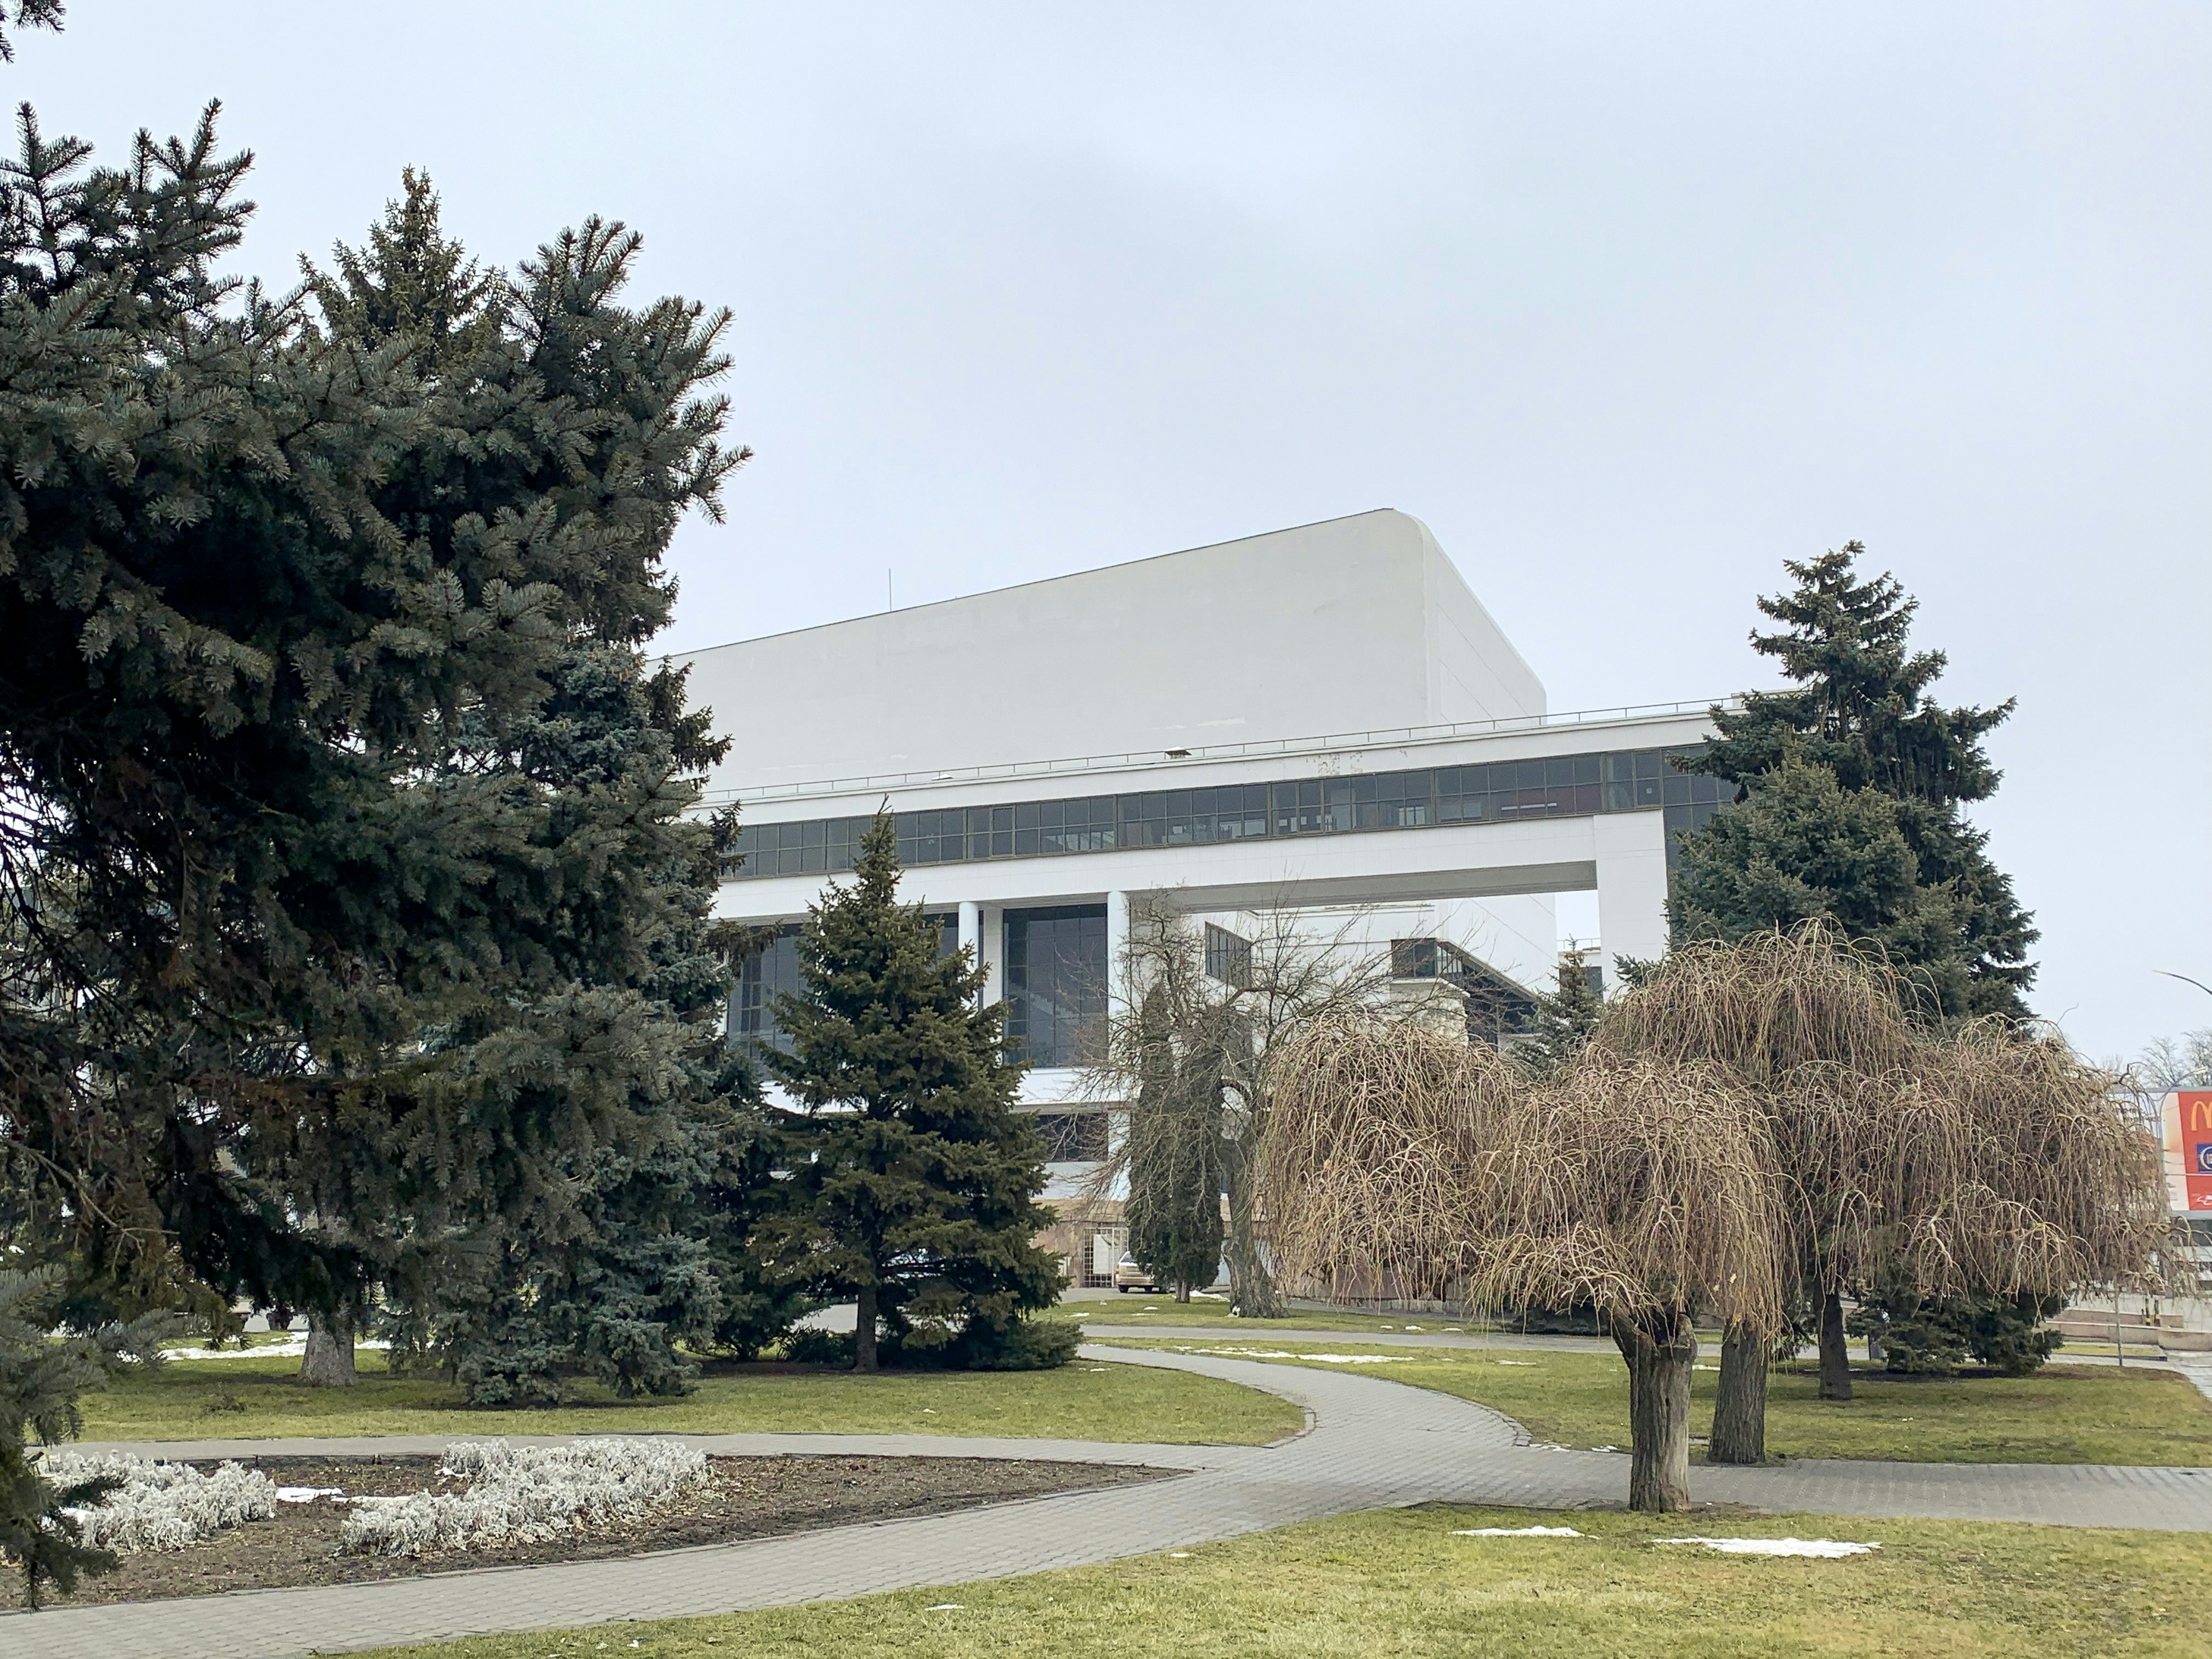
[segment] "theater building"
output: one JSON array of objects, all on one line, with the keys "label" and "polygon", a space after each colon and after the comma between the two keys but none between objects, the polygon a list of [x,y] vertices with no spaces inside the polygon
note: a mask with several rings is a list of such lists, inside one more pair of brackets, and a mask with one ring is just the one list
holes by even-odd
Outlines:
[{"label": "theater building", "polygon": [[[1316,927],[1392,955],[1395,973],[1444,979],[1510,1024],[1515,998],[1548,982],[1557,955],[1553,895],[1595,891],[1600,957],[1658,956],[1665,948],[1668,836],[1717,810],[1714,781],[1673,772],[1664,757],[1709,735],[1706,703],[1553,714],[1541,684],[1419,520],[1383,510],[717,647],[690,657],[694,701],[732,714],[736,743],[708,782],[708,802],[742,805],[742,860],[721,887],[720,915],[787,929],[841,869],[879,802],[896,814],[908,894],[941,917],[946,944],[975,950],[1028,1072],[1022,1100],[1042,1117],[1072,1270],[1095,1283],[1121,1250],[1117,1202],[1084,1203],[1083,1188],[1115,1131],[1115,1102],[1088,1098],[1075,1064],[1085,1035],[1102,1018],[1133,902],[1166,902],[1191,918],[1225,974],[1257,911],[1310,915]],[[767,998],[797,983],[788,932],[742,965],[732,998],[733,1034],[774,1042]]]}]

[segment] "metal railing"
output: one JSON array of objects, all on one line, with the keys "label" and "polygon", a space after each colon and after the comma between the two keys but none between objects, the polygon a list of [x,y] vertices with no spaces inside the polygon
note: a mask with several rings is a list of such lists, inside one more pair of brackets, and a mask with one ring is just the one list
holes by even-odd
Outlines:
[{"label": "metal railing", "polygon": [[1338,751],[1349,749],[1401,746],[1565,727],[1632,723],[1706,714],[1713,706],[1736,708],[1740,699],[1731,697],[1392,728],[1313,737],[1139,751],[1023,763],[1011,763],[711,790],[703,793],[698,806],[702,810],[734,802],[799,799],[969,781],[1014,780],[1158,765],[1164,761],[1195,762]]}]

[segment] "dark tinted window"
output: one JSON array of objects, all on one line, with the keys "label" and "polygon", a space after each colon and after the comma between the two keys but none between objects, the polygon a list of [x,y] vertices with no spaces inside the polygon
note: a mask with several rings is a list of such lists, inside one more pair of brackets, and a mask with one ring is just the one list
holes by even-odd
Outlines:
[{"label": "dark tinted window", "polygon": [[[906,812],[895,817],[901,859],[908,866],[1261,838],[1399,830],[1722,804],[1734,793],[1728,784],[1673,772],[1661,750],[1651,750],[1382,773],[1347,778],[1044,800],[1004,806]],[[744,827],[726,876],[741,878],[848,871],[867,818],[850,817]]]},{"label": "dark tinted window", "polygon": [[1006,1036],[1010,1053],[1036,1066],[1067,1066],[1079,1063],[1086,1040],[1096,1034],[1103,1018],[1108,972],[1104,906],[1074,906],[1006,911],[1005,918]]}]

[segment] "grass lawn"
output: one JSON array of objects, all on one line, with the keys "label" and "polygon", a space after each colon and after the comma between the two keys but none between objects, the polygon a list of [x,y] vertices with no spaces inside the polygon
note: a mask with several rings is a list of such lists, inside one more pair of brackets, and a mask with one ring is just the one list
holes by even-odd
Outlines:
[{"label": "grass lawn", "polygon": [[1295,1310],[1281,1320],[1260,1320],[1232,1316],[1225,1300],[1194,1300],[1188,1304],[1176,1303],[1171,1296],[1130,1296],[1063,1303],[1056,1313],[1091,1324],[1139,1325],[1152,1322],[1169,1327],[1217,1327],[1242,1333],[1291,1330],[1352,1332],[1478,1333],[1491,1328],[1478,1322],[1437,1316]]},{"label": "grass lawn", "polygon": [[86,1438],[140,1440],[416,1434],[484,1435],[578,1432],[908,1432],[1176,1443],[1263,1443],[1298,1430],[1303,1413],[1276,1396],[1208,1378],[1133,1364],[1096,1365],[1079,1358],[1066,1369],[1030,1372],[894,1372],[869,1376],[809,1368],[747,1367],[702,1377],[695,1393],[671,1401],[619,1401],[604,1394],[572,1407],[538,1411],[481,1411],[464,1407],[453,1386],[387,1374],[380,1354],[362,1352],[358,1387],[340,1390],[303,1389],[294,1382],[299,1359],[250,1357],[173,1363],[82,1396]]},{"label": "grass lawn", "polygon": [[[1875,1654],[1966,1659],[2094,1654],[2130,1659],[2201,1659],[2206,1650],[2202,1587],[2212,1570],[2212,1540],[2201,1534],[1789,1516],[1749,1518],[1426,1508],[1349,1516],[1169,1555],[1010,1579],[743,1614],[471,1639],[431,1648],[383,1650],[441,1659],[593,1659],[599,1651],[654,1659],[743,1654],[750,1659],[1190,1659],[1491,1658],[1568,1655],[1582,1659]],[[1877,1554],[1833,1560],[1741,1558],[1652,1540],[1686,1534],[1879,1541]],[[1567,1524],[1589,1535],[1577,1540],[1455,1537],[1455,1528]]]},{"label": "grass lawn", "polygon": [[[1795,1457],[1948,1462],[2091,1462],[2212,1467],[2212,1405],[2181,1376],[2151,1369],[2053,1366],[2027,1378],[1978,1376],[1936,1381],[1893,1377],[1875,1370],[1855,1370],[1852,1402],[1821,1402],[1812,1367],[1802,1364],[1770,1379],[1768,1443],[1771,1453]],[[1388,1349],[1389,1361],[1358,1370],[1487,1404],[1522,1422],[1536,1438],[1572,1447],[1628,1446],[1626,1368],[1613,1356],[1536,1350]],[[1719,1359],[1716,1351],[1694,1371],[1691,1432],[1701,1437],[1709,1430]],[[1277,1343],[1145,1344],[1228,1354],[1240,1347],[1273,1348]],[[1316,1353],[1361,1352],[1350,1344],[1300,1342],[1299,1348]]]}]

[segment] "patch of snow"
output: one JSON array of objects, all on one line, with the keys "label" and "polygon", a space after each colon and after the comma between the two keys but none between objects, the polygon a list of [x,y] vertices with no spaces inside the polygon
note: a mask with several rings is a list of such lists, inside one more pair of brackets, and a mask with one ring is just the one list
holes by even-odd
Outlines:
[{"label": "patch of snow", "polygon": [[1565,1527],[1548,1527],[1539,1525],[1519,1528],[1487,1528],[1468,1529],[1455,1529],[1452,1535],[1486,1537],[1556,1537],[1581,1538],[1583,1534],[1574,1528]]},{"label": "patch of snow", "polygon": [[1657,1543],[1697,1545],[1726,1554],[1837,1559],[1871,1553],[1881,1547],[1879,1544],[1822,1540],[1692,1537],[1658,1539]]},{"label": "patch of snow", "polygon": [[[277,1358],[301,1358],[305,1354],[306,1339],[303,1334],[284,1340],[242,1348],[213,1348],[203,1346],[167,1347],[161,1351],[165,1358],[176,1360],[198,1360]],[[356,1342],[357,1349],[383,1350],[389,1345],[381,1340],[365,1340]]]},{"label": "patch of snow", "polygon": [[307,1486],[277,1486],[273,1493],[276,1502],[290,1504],[306,1504],[326,1498],[343,1500],[346,1495],[341,1488],[320,1488]]},{"label": "patch of snow", "polygon": [[962,1610],[963,1604],[951,1603],[932,1604],[926,1611],[944,1611]]},{"label": "patch of snow", "polygon": [[1493,1363],[1501,1366],[1536,1367],[1540,1366],[1541,1362],[1532,1362],[1511,1360],[1498,1360]]}]

